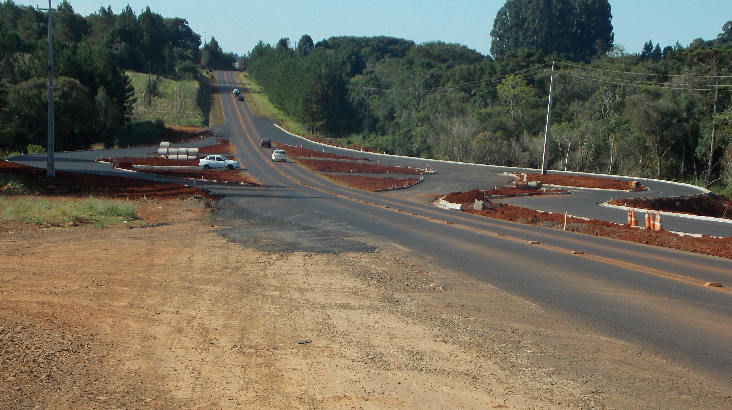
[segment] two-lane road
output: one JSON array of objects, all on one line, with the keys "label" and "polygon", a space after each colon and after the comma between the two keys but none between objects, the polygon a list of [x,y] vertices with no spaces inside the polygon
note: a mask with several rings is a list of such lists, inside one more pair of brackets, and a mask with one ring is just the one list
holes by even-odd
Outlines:
[{"label": "two-lane road", "polygon": [[[675,363],[707,373],[724,383],[732,384],[732,270],[732,261],[660,248],[493,220],[437,209],[425,204],[422,193],[439,193],[440,184],[430,185],[430,175],[414,190],[404,190],[397,195],[377,194],[343,188],[292,163],[273,163],[268,159],[272,150],[259,147],[259,137],[272,137],[274,142],[299,143],[266,120],[253,117],[247,105],[230,96],[235,84],[232,73],[220,73],[219,77],[227,130],[247,170],[267,188],[241,188],[223,187],[215,189],[227,197],[227,206],[249,210],[264,217],[323,232],[323,237],[337,237],[344,242],[354,237],[379,246],[397,245],[425,267],[452,271],[481,280],[567,316],[598,333],[637,343]],[[507,178],[495,171],[478,180],[455,179],[452,183],[470,188],[488,186]],[[380,163],[411,165],[425,161],[379,156]],[[702,286],[708,281],[729,284],[723,289]],[[290,249],[297,249],[297,238],[288,237]],[[571,254],[572,249],[585,254]]]}]

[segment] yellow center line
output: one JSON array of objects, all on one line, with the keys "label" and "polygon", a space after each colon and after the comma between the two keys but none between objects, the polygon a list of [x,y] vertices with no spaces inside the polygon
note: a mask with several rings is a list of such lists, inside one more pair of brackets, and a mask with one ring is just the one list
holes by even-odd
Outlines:
[{"label": "yellow center line", "polygon": [[[529,241],[520,238],[497,233],[486,230],[420,215],[412,213],[408,214],[398,209],[387,206],[356,199],[321,188],[306,184],[289,175],[268,160],[259,149],[254,150],[271,166],[282,175],[295,183],[348,201],[357,202],[373,206],[436,223],[451,225],[456,228],[461,229],[488,236],[493,236],[498,239],[540,247],[544,249],[563,254],[571,253],[584,258],[602,263],[681,282],[688,284],[718,290],[732,294],[732,287],[713,287],[707,286],[708,282],[661,270],[597,255],[587,254],[566,248]],[[247,137],[252,145],[257,148],[245,124],[239,107],[232,94],[232,98],[237,115]]]}]

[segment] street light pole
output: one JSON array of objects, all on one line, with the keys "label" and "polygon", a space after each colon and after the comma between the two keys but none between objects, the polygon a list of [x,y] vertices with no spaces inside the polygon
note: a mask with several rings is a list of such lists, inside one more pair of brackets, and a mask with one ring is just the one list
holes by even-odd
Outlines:
[{"label": "street light pole", "polygon": [[54,115],[53,92],[53,62],[52,39],[52,7],[51,0],[49,0],[48,17],[48,128],[47,151],[47,177],[55,177],[54,150]]}]

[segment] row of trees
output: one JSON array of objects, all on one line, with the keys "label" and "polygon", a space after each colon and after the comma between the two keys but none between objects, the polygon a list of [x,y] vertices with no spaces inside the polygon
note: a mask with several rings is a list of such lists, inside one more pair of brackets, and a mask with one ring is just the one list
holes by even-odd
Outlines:
[{"label": "row of trees", "polygon": [[460,45],[435,42],[417,45],[410,41],[385,37],[366,38],[336,37],[315,43],[306,35],[292,49],[287,38],[272,46],[260,42],[242,62],[279,108],[323,134],[397,154],[520,167],[540,167],[552,62],[556,60],[552,136],[550,147],[550,168],[692,181],[708,186],[725,182],[732,185],[732,154],[729,142],[732,138],[732,37],[729,33],[732,23],[727,23],[718,38],[712,41],[697,40],[691,47],[669,46],[656,55],[628,54],[615,47],[588,62],[570,53],[548,55],[525,47],[492,58]]},{"label": "row of trees", "polygon": [[[54,89],[56,148],[60,150],[86,148],[97,141],[112,145],[127,121],[136,97],[126,70],[149,72],[177,79],[197,79],[200,75],[199,63],[211,68],[232,69],[236,59],[235,55],[223,53],[214,38],[199,51],[202,37],[192,31],[186,20],[179,18],[165,18],[147,8],[137,16],[128,5],[117,15],[110,7],[100,8],[97,12],[85,17],[76,14],[69,2],[63,1],[53,11]],[[9,0],[0,4],[0,151],[24,150],[29,144],[45,146],[47,100],[46,96],[48,13],[26,6],[19,6]]]}]

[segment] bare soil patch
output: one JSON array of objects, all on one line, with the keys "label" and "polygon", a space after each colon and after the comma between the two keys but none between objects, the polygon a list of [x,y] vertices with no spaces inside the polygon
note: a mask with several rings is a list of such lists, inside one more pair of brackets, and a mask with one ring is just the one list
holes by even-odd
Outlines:
[{"label": "bare soil patch", "polygon": [[[732,258],[732,236],[724,238],[716,238],[707,236],[695,237],[663,231],[641,229],[625,224],[617,224],[601,220],[580,218],[569,216],[565,219],[565,215],[548,212],[542,212],[523,207],[492,202],[490,198],[504,193],[508,196],[523,193],[530,195],[547,193],[540,189],[525,189],[510,187],[500,187],[494,190],[482,191],[477,189],[466,192],[453,192],[443,197],[445,201],[456,204],[462,204],[464,212],[471,213],[487,217],[525,224],[561,229],[592,235],[665,247],[726,258]],[[705,214],[709,216],[724,214],[727,208],[722,205],[729,203],[725,198],[712,194],[691,197],[675,198],[655,198],[621,199],[611,201],[610,204],[671,212],[687,211],[696,215]],[[488,209],[478,210],[473,209],[474,200],[485,200]],[[589,182],[584,185],[596,184],[593,180]],[[575,177],[576,181],[582,177]],[[657,204],[660,209],[654,208]]]},{"label": "bare soil patch", "polygon": [[[706,236],[698,237],[680,235],[666,231],[649,230],[632,227],[626,224],[616,224],[602,220],[578,218],[567,216],[566,230],[591,235],[671,248],[697,253],[726,258],[732,258],[732,237],[720,238]],[[494,209],[476,210],[466,208],[464,212],[475,214],[487,217],[537,226],[547,227],[557,229],[565,229],[565,215],[538,211],[513,205],[497,204],[493,203]]]},{"label": "bare soil patch", "polygon": [[304,252],[266,252],[244,248],[217,235],[209,215],[209,202],[201,199],[148,199],[138,199],[139,214],[151,225],[143,228],[42,228],[34,226],[0,226],[0,408],[11,410],[33,408],[75,409],[140,408],[181,409],[206,408],[229,409],[337,409],[346,408],[521,409],[696,408],[723,409],[731,406],[729,389],[621,340],[593,335],[576,323],[490,286],[454,276],[451,272],[426,272],[386,252],[328,254]]},{"label": "bare soil patch", "polygon": [[680,213],[719,218],[732,219],[732,201],[722,196],[712,193],[708,193],[693,196],[681,197],[639,198],[613,199],[607,202],[612,205],[621,206],[639,209]]},{"label": "bare soil patch", "polygon": [[406,188],[420,182],[420,179],[410,178],[378,177],[357,176],[347,175],[325,175],[327,178],[344,185],[352,188],[375,192],[385,190]]},{"label": "bare soil patch", "polygon": [[568,192],[563,189],[538,189],[518,188],[505,186],[487,190],[482,190],[476,189],[466,192],[454,192],[447,195],[443,198],[446,202],[465,204],[472,204],[476,200],[490,200],[491,198],[521,196],[529,196],[551,194],[562,194]]},{"label": "bare soil patch", "polygon": [[227,143],[219,143],[214,145],[199,147],[199,155],[221,154],[223,155],[232,154],[236,153],[233,144]]},{"label": "bare soil patch", "polygon": [[369,161],[369,158],[360,158],[349,156],[344,156],[335,154],[328,152],[314,150],[285,144],[273,143],[273,146],[280,149],[284,149],[289,157],[294,158],[313,158],[336,159],[340,159],[356,161]]},{"label": "bare soil patch", "polygon": [[609,178],[577,175],[552,174],[530,173],[523,173],[521,174],[516,174],[517,181],[521,181],[525,174],[526,178],[526,182],[538,181],[545,185],[551,185],[584,188],[607,189],[629,191],[642,191],[646,189],[636,181],[628,181]]},{"label": "bare soil patch", "polygon": [[394,174],[415,175],[422,174],[424,170],[405,167],[392,166],[367,163],[352,162],[329,160],[322,160],[306,158],[295,158],[294,160],[313,172],[346,172],[372,174]]},{"label": "bare soil patch", "polygon": [[[93,195],[120,198],[136,199],[141,198],[172,198],[187,197],[197,195],[208,198],[215,198],[205,190],[176,183],[162,182],[130,177],[118,177],[57,171],[55,178],[47,178],[45,169],[36,168],[5,161],[0,163],[0,172],[13,175],[19,178],[23,184],[42,194],[49,195]],[[2,187],[2,192],[8,194],[15,193],[16,189],[11,185]]]}]

